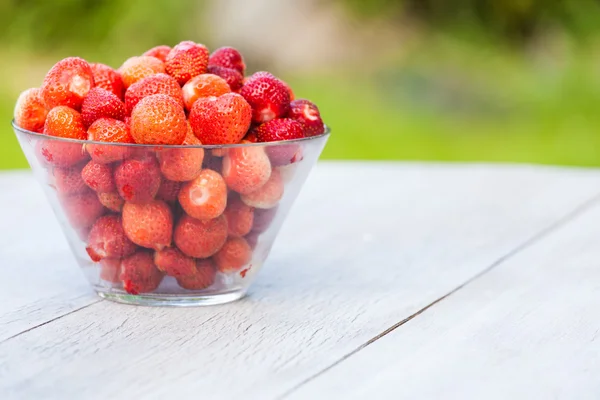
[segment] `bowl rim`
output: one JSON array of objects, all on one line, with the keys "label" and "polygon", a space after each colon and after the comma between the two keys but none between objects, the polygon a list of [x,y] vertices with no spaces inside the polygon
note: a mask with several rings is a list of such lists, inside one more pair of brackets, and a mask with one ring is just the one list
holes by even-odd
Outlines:
[{"label": "bowl rim", "polygon": [[167,148],[179,148],[192,149],[196,148],[209,149],[222,149],[250,147],[282,146],[290,144],[316,141],[319,139],[329,137],[331,130],[328,125],[325,125],[325,130],[323,134],[297,139],[267,142],[247,143],[226,144],[208,145],[168,145],[148,144],[126,143],[117,143],[96,141],[65,138],[55,136],[51,136],[41,133],[31,131],[24,129],[17,125],[13,118],[11,124],[15,132],[41,139],[55,140],[60,142],[87,145],[94,144],[92,145],[115,146],[158,149]]}]

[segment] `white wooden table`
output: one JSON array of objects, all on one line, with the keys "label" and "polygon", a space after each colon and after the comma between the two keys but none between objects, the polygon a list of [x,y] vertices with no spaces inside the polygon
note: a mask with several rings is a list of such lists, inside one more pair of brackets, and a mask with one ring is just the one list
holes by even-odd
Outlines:
[{"label": "white wooden table", "polygon": [[319,399],[600,399],[600,171],[523,166],[321,163],[311,176],[282,230],[271,256],[247,298],[228,305],[192,309],[148,308],[115,304],[95,297],[79,271],[39,188],[27,171],[0,175],[0,268],[0,399]]}]

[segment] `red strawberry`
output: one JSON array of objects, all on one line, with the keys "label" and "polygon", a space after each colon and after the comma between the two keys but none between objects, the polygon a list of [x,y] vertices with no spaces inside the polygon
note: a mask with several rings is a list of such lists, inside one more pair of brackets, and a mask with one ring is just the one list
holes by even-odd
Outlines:
[{"label": "red strawberry", "polygon": [[193,274],[180,277],[177,280],[178,284],[183,288],[189,290],[200,290],[205,289],[212,285],[214,282],[216,274],[216,268],[210,259],[204,259],[200,260],[196,260],[195,272]]},{"label": "red strawberry", "polygon": [[123,287],[125,291],[133,295],[151,292],[155,290],[160,284],[163,278],[163,274],[155,267],[151,253],[147,251],[141,250],[129,257],[122,260],[121,265],[121,271],[120,278],[123,283]]},{"label": "red strawberry", "polygon": [[156,200],[161,200],[169,204],[173,204],[177,201],[177,197],[181,186],[180,182],[173,181],[166,179],[162,179],[162,181],[157,194],[156,195]]},{"label": "red strawberry", "polygon": [[105,258],[121,258],[126,257],[132,254],[136,251],[137,246],[126,237],[122,224],[121,217],[117,215],[106,215],[98,219],[91,228],[88,238],[88,245],[86,249],[92,261],[97,262]]},{"label": "red strawberry", "polygon": [[165,61],[168,54],[171,50],[171,47],[170,47],[166,45],[160,45],[150,49],[143,54],[145,56],[151,56],[157,58],[162,61],[164,62]]},{"label": "red strawberry", "polygon": [[214,171],[206,169],[204,169],[197,178],[192,181],[185,183],[180,190],[178,197],[180,204],[187,214],[196,219],[207,220],[215,218],[222,214],[227,204],[227,187],[221,175]]},{"label": "red strawberry", "polygon": [[167,73],[172,76],[178,81],[180,85],[183,85],[193,77],[207,72],[209,53],[208,49],[203,44],[197,44],[191,41],[183,41],[175,46],[168,54],[165,61],[165,65]]},{"label": "red strawberry", "polygon": [[202,145],[202,142],[195,136],[191,127],[191,125],[188,120],[187,126],[188,125],[186,133],[186,137],[183,143],[184,145],[197,146]]},{"label": "red strawberry", "polygon": [[283,196],[284,188],[284,183],[278,170],[274,168],[268,181],[257,190],[250,193],[241,195],[242,201],[249,206],[262,209],[266,209],[275,207]]},{"label": "red strawberry", "polygon": [[204,144],[210,145],[217,144],[233,144],[239,142],[244,136],[250,126],[251,118],[251,107],[240,95],[233,93],[228,93],[218,97],[200,98],[194,104],[189,116],[189,120],[195,135]]},{"label": "red strawberry", "polygon": [[201,148],[174,148],[172,149],[163,149],[157,153],[161,171],[167,179],[180,182],[193,180],[200,174],[204,157],[204,150]]},{"label": "red strawberry", "polygon": [[98,163],[94,161],[90,161],[83,169],[81,172],[81,176],[86,185],[98,193],[105,193],[114,192],[116,189],[113,174],[113,169],[110,165]]},{"label": "red strawberry", "polygon": [[257,143],[258,141],[257,131],[255,127],[254,129],[250,129],[246,135],[243,139],[245,141],[252,143]]},{"label": "red strawberry", "polygon": [[130,86],[125,94],[125,103],[127,115],[130,115],[134,107],[138,104],[140,100],[151,95],[158,94],[163,94],[171,97],[183,107],[184,102],[183,101],[182,90],[177,81],[172,77],[163,73],[159,73],[147,77],[138,81]]},{"label": "red strawberry", "polygon": [[132,57],[125,61],[123,65],[119,68],[119,72],[122,78],[125,88],[127,88],[136,82],[142,79],[155,74],[165,72],[165,64],[160,60],[154,57],[148,56],[140,56],[138,57]]},{"label": "red strawberry", "polygon": [[39,141],[36,145],[36,152],[40,157],[38,158],[48,164],[59,167],[67,167],[72,166],[88,159],[88,155],[84,150],[82,144],[64,142],[52,139],[45,139]]},{"label": "red strawberry", "polygon": [[123,120],[125,116],[125,106],[119,98],[111,92],[101,88],[94,88],[88,92],[83,101],[81,113],[84,125],[87,128],[95,121],[101,118],[110,118],[118,120]]},{"label": "red strawberry", "polygon": [[101,204],[105,207],[112,211],[117,212],[121,212],[123,206],[125,202],[117,192],[107,192],[105,193],[98,193],[98,198]]},{"label": "red strawberry", "polygon": [[72,195],[73,194],[87,192],[87,187],[81,176],[82,167],[79,165],[77,166],[62,168],[54,168],[52,172],[54,176],[54,184],[58,193],[62,196]]},{"label": "red strawberry", "polygon": [[47,109],[51,109],[58,106],[68,106],[74,109],[79,110],[85,96],[95,85],[93,73],[91,67],[88,62],[80,58],[74,57],[70,57],[62,60],[55,64],[46,75],[40,90],[41,98]]},{"label": "red strawberry", "polygon": [[218,66],[233,69],[239,71],[243,76],[245,73],[246,66],[242,56],[239,51],[234,48],[230,47],[223,47],[214,51],[211,55],[208,62],[209,66]]},{"label": "red strawberry", "polygon": [[157,94],[143,98],[134,108],[131,115],[131,134],[136,143],[144,144],[165,145],[181,145],[185,139],[187,130],[187,120],[182,106],[169,96],[162,94]]},{"label": "red strawberry", "polygon": [[244,238],[238,237],[234,237],[232,238],[228,238],[226,242],[218,252],[214,255],[213,259],[219,271],[223,273],[232,273],[241,270],[246,264],[250,262],[252,254],[252,250],[251,248]]},{"label": "red strawberry", "polygon": [[76,230],[89,227],[104,213],[104,208],[93,191],[88,191],[61,198],[61,202],[64,211],[72,227]]},{"label": "red strawberry", "polygon": [[[259,142],[266,142],[290,140],[304,138],[304,133],[302,125],[298,122],[292,119],[286,118],[269,121],[259,126],[255,131]],[[288,145],[267,146],[266,151],[270,158],[273,166],[277,166],[286,165],[301,159],[301,147],[297,144],[290,144]]]},{"label": "red strawberry", "polygon": [[231,91],[236,92],[240,90],[243,85],[244,77],[240,72],[234,69],[217,66],[208,66],[208,73],[216,75],[220,77],[225,80],[228,84]]},{"label": "red strawberry", "polygon": [[270,226],[275,218],[277,214],[278,207],[274,207],[269,209],[255,209],[254,214],[254,219],[253,223],[252,232],[258,233],[262,233],[266,231]]},{"label": "red strawberry", "polygon": [[102,88],[111,92],[116,95],[119,99],[123,99],[125,88],[120,74],[112,68],[106,65],[98,63],[90,64],[94,77],[95,87]]},{"label": "red strawberry", "polygon": [[173,228],[173,218],[170,207],[163,201],[156,200],[146,204],[137,204],[126,202],[122,212],[123,228],[128,238],[137,245],[159,251],[171,245]]},{"label": "red strawberry", "polygon": [[231,196],[228,201],[227,208],[223,211],[228,223],[228,232],[229,236],[244,236],[248,234],[252,228],[254,216],[254,209],[244,203],[236,196]]},{"label": "red strawberry", "polygon": [[17,126],[25,130],[39,133],[43,132],[45,122],[48,112],[45,107],[40,96],[40,89],[36,88],[32,88],[26,90],[19,95],[14,111],[14,120]]},{"label": "red strawberry", "polygon": [[[88,128],[87,135],[88,140],[97,142],[120,143],[135,143],[125,122],[108,118],[102,118],[97,120]],[[124,146],[120,146],[92,144],[86,144],[86,149],[94,161],[100,163],[110,163],[128,158],[131,154],[131,148]]]},{"label": "red strawberry", "polygon": [[83,140],[87,137],[81,114],[72,108],[65,106],[59,106],[54,108],[48,113],[44,127],[44,134],[51,136],[73,139]]},{"label": "red strawberry", "polygon": [[285,84],[270,73],[260,72],[250,76],[242,88],[240,93],[248,102],[251,106],[253,111],[252,120],[258,123],[266,122],[286,115],[289,109],[290,99],[290,95]]},{"label": "red strawberry", "polygon": [[213,96],[218,97],[224,94],[231,92],[231,90],[227,82],[221,77],[211,74],[201,74],[189,80],[182,88],[185,106],[188,111],[191,109],[195,101],[200,98],[209,97]]},{"label": "red strawberry", "polygon": [[120,279],[121,259],[102,259],[100,262],[100,278],[105,281],[112,283],[120,283]]},{"label": "red strawberry", "polygon": [[196,263],[194,259],[183,254],[176,248],[166,248],[162,250],[154,253],[154,262],[158,269],[170,276],[178,278],[195,274],[196,272]]},{"label": "red strawberry", "polygon": [[160,168],[154,156],[148,156],[144,157],[137,157],[128,159],[124,161],[116,168],[114,176],[117,189],[122,198],[129,202],[136,203],[148,203],[152,201],[158,192],[161,182]]},{"label": "red strawberry", "polygon": [[228,153],[223,159],[222,176],[229,187],[239,193],[250,193],[258,189],[267,182],[271,174],[271,165],[267,155],[263,147],[238,147],[230,149]]},{"label": "red strawberry", "polygon": [[179,221],[174,231],[174,241],[178,248],[185,254],[191,257],[200,258],[206,258],[211,256],[217,252],[225,242],[227,238],[227,221],[222,215],[214,219],[206,221],[201,221],[184,214]]},{"label": "red strawberry", "polygon": [[325,133],[325,127],[318,108],[314,103],[304,99],[298,99],[300,100],[295,100],[290,103],[290,109],[287,115],[288,117],[297,121],[302,125],[305,137],[309,137],[319,135]]}]

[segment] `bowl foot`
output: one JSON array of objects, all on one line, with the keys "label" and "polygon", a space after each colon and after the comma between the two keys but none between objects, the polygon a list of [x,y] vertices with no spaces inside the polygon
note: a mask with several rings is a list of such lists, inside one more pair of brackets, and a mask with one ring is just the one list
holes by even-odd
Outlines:
[{"label": "bowl foot", "polygon": [[229,303],[240,299],[245,296],[246,290],[239,290],[220,293],[211,293],[203,294],[199,293],[181,294],[152,294],[152,293],[137,295],[131,295],[123,291],[112,290],[108,291],[97,290],[97,294],[102,298],[119,303],[134,305],[149,306],[176,307],[190,307],[215,305]]}]

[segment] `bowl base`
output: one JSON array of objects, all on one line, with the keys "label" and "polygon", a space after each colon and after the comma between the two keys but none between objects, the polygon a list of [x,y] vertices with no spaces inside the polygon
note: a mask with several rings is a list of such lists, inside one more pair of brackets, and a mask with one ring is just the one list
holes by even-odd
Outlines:
[{"label": "bowl base", "polygon": [[131,295],[124,292],[110,291],[111,292],[97,290],[97,294],[102,298],[119,303],[134,305],[147,306],[178,307],[191,307],[217,305],[232,302],[240,299],[245,296],[246,290],[239,290],[222,293],[200,294],[196,294],[192,293],[188,294],[153,294]]}]

